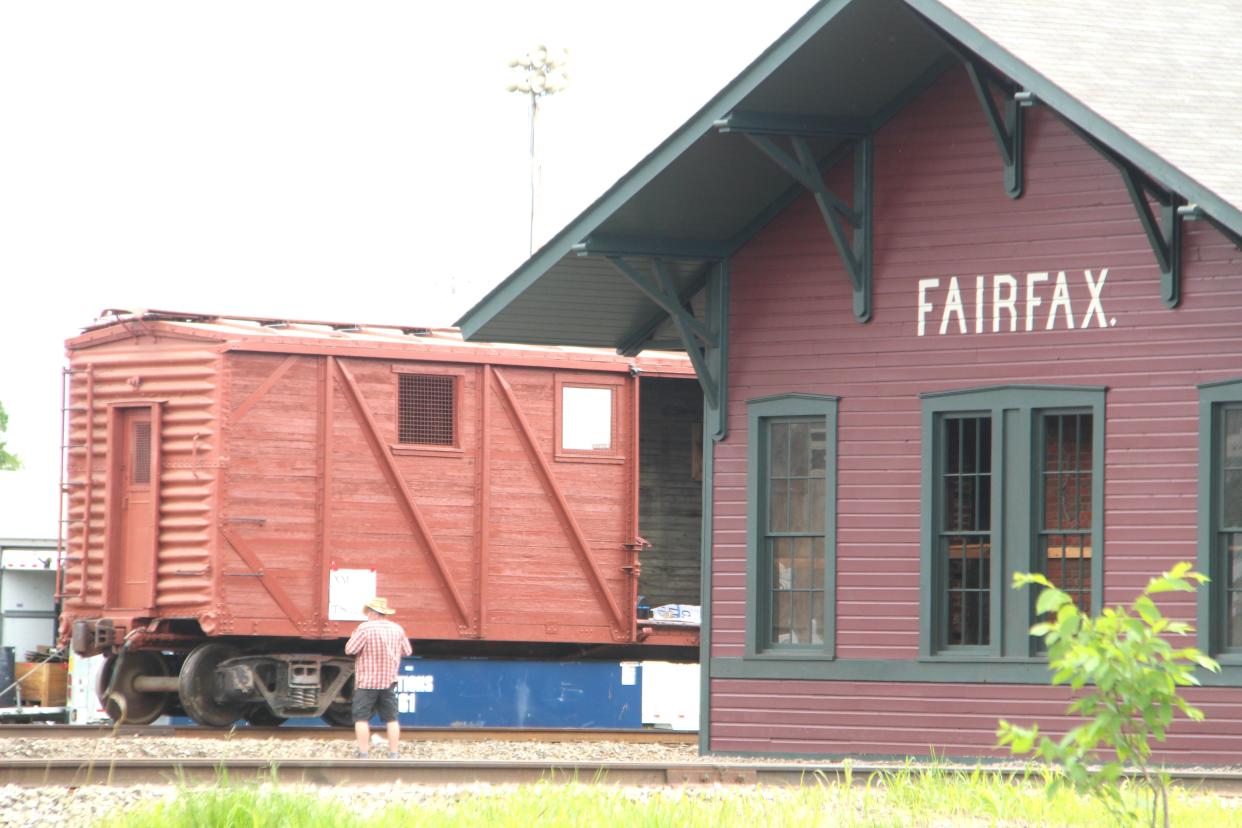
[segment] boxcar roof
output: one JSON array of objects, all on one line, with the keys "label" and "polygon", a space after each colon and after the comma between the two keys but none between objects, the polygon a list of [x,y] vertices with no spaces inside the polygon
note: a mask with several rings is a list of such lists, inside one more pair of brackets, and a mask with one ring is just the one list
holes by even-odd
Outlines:
[{"label": "boxcar roof", "polygon": [[[672,286],[680,296],[695,292],[707,264],[727,258],[805,190],[739,136],[725,134],[732,129],[808,136],[810,151],[829,164],[861,134],[871,133],[966,54],[987,63],[1163,187],[1187,199],[1227,233],[1242,234],[1242,160],[1235,150],[1242,136],[1242,63],[1236,59],[1242,31],[1242,4],[1215,0],[1040,0],[821,0],[728,86],[458,321],[466,338],[631,348],[650,328],[657,304],[610,266],[606,256],[667,257]],[[645,341],[679,348],[666,326]]]},{"label": "boxcar roof", "polygon": [[103,311],[99,320],[65,343],[70,352],[84,350],[121,339],[154,334],[217,342],[226,350],[324,354],[378,358],[458,362],[476,362],[614,371],[640,370],[643,374],[693,377],[693,370],[685,355],[666,352],[648,352],[639,357],[622,357],[611,351],[573,346],[528,345],[464,341],[458,329],[258,317],[230,316],[159,310],[109,310]]}]

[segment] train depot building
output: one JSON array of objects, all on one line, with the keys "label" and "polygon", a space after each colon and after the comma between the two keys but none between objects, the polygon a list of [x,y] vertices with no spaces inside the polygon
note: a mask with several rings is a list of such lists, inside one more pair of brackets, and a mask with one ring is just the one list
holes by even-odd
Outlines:
[{"label": "train depot building", "polygon": [[1045,731],[1065,732],[1068,690],[1050,687],[1045,660],[1030,635],[1034,594],[1009,588],[1014,572],[1043,571],[1091,611],[1131,600],[1151,576],[1187,559],[1213,579],[1196,593],[1161,597],[1167,614],[1196,623],[1198,645],[1224,665],[1186,695],[1208,715],[1205,724],[1179,720],[1159,750],[1165,762],[1233,763],[1242,739],[1242,166],[1237,159],[1242,83],[1235,56],[1242,15],[1219,4],[996,2],[992,0],[825,0],[814,7],[738,77],[459,321],[467,339],[610,347],[629,354],[651,347],[684,349],[696,367],[704,402],[705,503],[701,745],[705,751],[800,755],[995,755],[997,720],[1038,721]]}]

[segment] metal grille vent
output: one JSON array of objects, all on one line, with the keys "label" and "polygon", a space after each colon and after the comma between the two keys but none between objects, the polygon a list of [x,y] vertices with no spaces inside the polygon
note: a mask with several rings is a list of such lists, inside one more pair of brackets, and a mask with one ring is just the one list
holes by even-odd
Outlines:
[{"label": "metal grille vent", "polygon": [[400,374],[399,379],[399,442],[405,444],[439,445],[454,446],[455,377],[438,375]]},{"label": "metal grille vent", "polygon": [[151,424],[147,422],[135,422],[133,426],[132,453],[133,466],[132,475],[132,483],[150,483],[151,448]]}]

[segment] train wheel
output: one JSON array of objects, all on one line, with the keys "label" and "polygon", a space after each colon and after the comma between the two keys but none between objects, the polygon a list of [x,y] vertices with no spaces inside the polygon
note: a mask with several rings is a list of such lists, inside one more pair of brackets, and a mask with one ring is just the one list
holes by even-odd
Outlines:
[{"label": "train wheel", "polygon": [[253,707],[247,712],[245,717],[247,722],[253,726],[264,727],[273,727],[281,725],[288,720],[286,718],[275,714],[266,703],[259,703]]},{"label": "train wheel", "polygon": [[129,651],[106,659],[98,678],[97,693],[110,718],[119,723],[141,725],[149,724],[163,713],[168,694],[159,692],[153,693],[140,692],[134,688],[134,680],[141,676],[168,676],[167,666],[158,654],[144,651]]},{"label": "train wheel", "polygon": [[214,642],[208,642],[198,646],[189,654],[182,665],[179,677],[179,693],[181,705],[189,716],[199,724],[217,727],[227,727],[242,719],[247,712],[246,705],[217,701],[215,695],[216,680],[215,669],[221,662],[237,656],[238,652],[232,647]]},{"label": "train wheel", "polygon": [[337,703],[330,705],[324,713],[321,718],[329,724],[336,727],[353,727],[352,712],[352,706],[349,702],[342,703]]}]

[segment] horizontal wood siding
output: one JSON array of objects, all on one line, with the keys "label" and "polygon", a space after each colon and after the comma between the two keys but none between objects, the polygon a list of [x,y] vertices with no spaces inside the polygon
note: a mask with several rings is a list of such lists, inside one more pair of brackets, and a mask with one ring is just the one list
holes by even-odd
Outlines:
[{"label": "horizontal wood siding", "polygon": [[[1008,749],[995,748],[998,720],[1002,718],[1024,726],[1038,721],[1041,732],[1056,739],[1080,720],[1064,715],[1071,696],[1067,690],[1046,685],[725,680],[712,681],[711,749],[716,752],[836,755],[906,756],[935,754],[952,757],[1008,756]],[[1160,760],[1172,764],[1237,764],[1237,746],[1242,737],[1242,688],[1191,688],[1183,694],[1205,713],[1207,721],[1194,724],[1179,716],[1165,742],[1155,744]]]},{"label": "horizontal wood siding", "polygon": [[[1170,311],[1161,303],[1159,269],[1117,171],[1042,106],[1026,110],[1026,193],[1016,201],[1005,197],[999,152],[962,70],[953,69],[877,134],[875,154],[874,318],[864,326],[853,319],[848,280],[813,200],[802,197],[733,258],[730,318],[729,437],[715,448],[711,650],[713,657],[741,657],[744,649],[746,524],[746,400],[790,391],[840,396],[836,631],[837,657],[845,659],[916,659],[919,617],[920,393],[1006,383],[1106,385],[1104,601],[1127,601],[1152,573],[1195,556],[1197,383],[1242,375],[1242,254],[1205,222],[1186,222],[1181,307]],[[906,685],[875,684],[845,690],[829,684],[715,681],[712,698],[712,747],[741,750],[747,728],[798,728],[805,720],[797,707],[772,704],[782,694],[800,693],[829,708],[838,695],[856,692],[900,708]],[[1012,699],[1017,714],[1058,695],[1029,688],[928,685],[920,692],[950,708],[909,731],[935,726],[961,746],[985,751],[993,740],[994,721],[986,728],[955,708],[972,699]],[[991,332],[992,276],[1012,273],[1017,280],[1017,331]],[[854,736],[836,735],[822,728],[790,739],[791,751],[862,747],[875,720],[859,712]],[[1058,271],[1066,271],[1076,327],[1045,330]],[[1084,270],[1097,277],[1107,268],[1102,304],[1107,327],[1082,327],[1089,296]],[[950,277],[958,277],[968,333],[959,333],[953,316],[947,333],[939,335]],[[1026,273],[1049,272],[1031,332],[1025,330]],[[919,279],[938,278],[924,336],[917,336]],[[975,276],[985,275],[988,315],[983,333],[974,333]],[[1178,594],[1162,601],[1173,615],[1194,620],[1194,597]],[[828,177],[839,192],[850,193],[848,163]],[[1240,699],[1234,691],[1202,691],[1204,704]],[[927,748],[917,735],[900,750]]]}]

